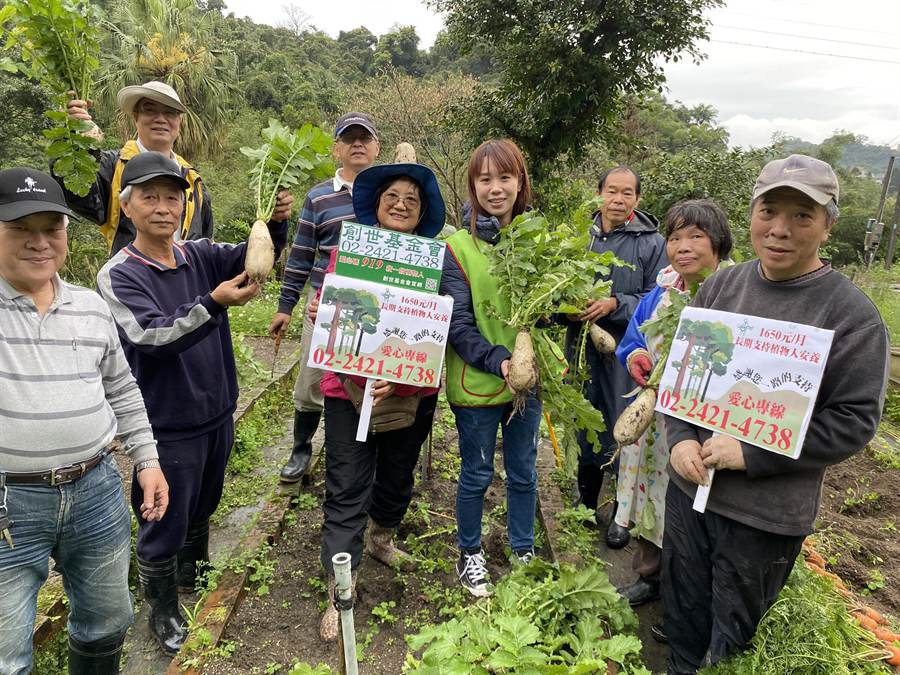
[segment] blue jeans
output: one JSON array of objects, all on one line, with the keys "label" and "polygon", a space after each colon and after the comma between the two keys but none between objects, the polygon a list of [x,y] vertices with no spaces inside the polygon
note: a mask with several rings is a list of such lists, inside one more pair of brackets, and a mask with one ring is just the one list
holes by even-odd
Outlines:
[{"label": "blue jeans", "polygon": [[114,636],[123,637],[133,620],[132,601],[128,586],[130,554],[130,517],[125,501],[121,478],[112,457],[107,456],[84,477],[72,483],[56,486],[8,485],[7,507],[13,524],[10,529],[15,548],[11,549],[0,538],[0,673],[17,675],[30,672],[32,657],[32,634],[36,613],[38,591],[48,576],[49,558],[53,556],[69,601],[68,634],[80,642],[91,642]]},{"label": "blue jeans", "polygon": [[493,480],[497,428],[502,430],[504,467],[506,474],[507,504],[507,527],[510,547],[514,551],[532,548],[534,540],[534,525],[537,489],[536,458],[542,407],[539,399],[531,398],[523,411],[510,418],[512,405],[481,407],[464,407],[452,406],[458,431],[461,460],[456,507],[459,548],[464,549],[478,549],[481,545],[481,525],[485,493]]}]

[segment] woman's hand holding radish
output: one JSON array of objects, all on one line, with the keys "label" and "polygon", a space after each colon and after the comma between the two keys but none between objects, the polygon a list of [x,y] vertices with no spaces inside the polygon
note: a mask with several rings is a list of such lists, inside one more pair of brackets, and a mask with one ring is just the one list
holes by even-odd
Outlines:
[{"label": "woman's hand holding radish", "polygon": [[721,435],[714,435],[704,442],[700,452],[704,466],[713,468],[746,471],[746,466],[741,443],[733,437]]},{"label": "woman's hand holding radish", "polygon": [[671,450],[670,461],[676,472],[686,480],[699,485],[708,485],[708,473],[701,455],[701,444],[694,440],[685,440],[676,444]]},{"label": "woman's hand holding radish", "polygon": [[378,404],[392,395],[395,389],[395,384],[384,380],[377,380],[372,387],[373,406],[377,406]]},{"label": "woman's hand holding radish", "polygon": [[638,352],[629,357],[628,364],[628,371],[633,380],[639,385],[643,387],[647,386],[647,382],[653,367],[648,354],[642,352]]},{"label": "woman's hand holding radish", "polygon": [[502,376],[506,382],[508,388],[512,391],[512,388],[509,382],[509,373],[510,359],[507,359],[501,362],[500,367]]}]

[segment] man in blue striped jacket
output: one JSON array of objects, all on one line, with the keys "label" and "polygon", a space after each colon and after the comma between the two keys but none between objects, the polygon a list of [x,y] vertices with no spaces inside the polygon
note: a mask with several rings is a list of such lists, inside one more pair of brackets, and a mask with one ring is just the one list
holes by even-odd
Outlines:
[{"label": "man in blue striped jacket", "polygon": [[[149,618],[151,631],[166,654],[177,654],[187,635],[179,609],[177,588],[192,592],[198,567],[208,560],[208,521],[221,499],[225,470],[235,434],[232,417],[239,396],[227,307],[245,304],[260,291],[243,270],[247,244],[215,244],[207,239],[176,242],[172,237],[181,220],[186,182],[176,164],[160,153],[147,151],[130,160],[123,173],[120,203],[137,230],[136,239],[116,253],[98,273],[98,290],[110,306],[129,363],[143,393],[159,453],[159,459],[170,486],[169,512],[164,522],[139,523],[136,548],[143,592],[153,608]],[[282,190],[269,229],[277,254],[285,244],[292,197]]]},{"label": "man in blue striped jacket", "polygon": [[[357,174],[372,165],[381,150],[376,129],[371,117],[364,113],[350,112],[337,119],[333,154],[341,165],[334,177],[316,185],[308,193],[300,217],[297,230],[286,267],[278,309],[268,330],[272,337],[286,332],[294,309],[305,286],[307,286],[307,301],[314,297],[322,284],[332,250],[337,247],[342,221],[353,221],[355,217],[352,202],[353,183]],[[323,397],[319,388],[322,370],[306,367],[314,324],[304,315],[300,360],[300,372],[294,388],[295,415],[293,448],[291,457],[281,471],[282,483],[296,483],[301,479],[311,460],[312,439],[318,427],[323,407]]]},{"label": "man in blue striped jacket", "polygon": [[140,391],[126,360],[107,305],[94,292],[62,281],[57,273],[66,259],[68,210],[61,187],[49,175],[32,169],[16,168],[0,172],[0,673],[17,675],[31,671],[33,630],[38,592],[48,575],[48,558],[54,557],[56,571],[61,572],[68,598],[69,674],[102,675],[118,673],[122,642],[134,618],[128,584],[131,524],[119,474],[108,447],[114,436],[120,436],[135,465],[136,478],[132,494],[140,522],[156,522],[166,513],[168,487],[157,460],[157,452]]}]

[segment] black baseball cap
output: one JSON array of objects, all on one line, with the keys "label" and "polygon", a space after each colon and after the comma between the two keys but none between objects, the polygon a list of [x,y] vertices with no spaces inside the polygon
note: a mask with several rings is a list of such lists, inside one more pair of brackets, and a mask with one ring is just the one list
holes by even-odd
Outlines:
[{"label": "black baseball cap", "polygon": [[55,212],[70,216],[75,216],[68,207],[62,188],[49,174],[31,168],[17,167],[0,171],[0,221],[11,222],[35,213],[44,212]]},{"label": "black baseball cap", "polygon": [[162,177],[170,178],[183,189],[188,189],[191,185],[183,176],[178,164],[161,153],[153,151],[144,151],[128,161],[122,173],[121,184],[123,189],[131,185],[145,183],[155,178]]},{"label": "black baseball cap", "polygon": [[368,114],[360,112],[349,112],[339,117],[335,126],[335,140],[339,137],[352,126],[360,126],[367,130],[373,137],[378,138],[378,136],[374,121]]}]

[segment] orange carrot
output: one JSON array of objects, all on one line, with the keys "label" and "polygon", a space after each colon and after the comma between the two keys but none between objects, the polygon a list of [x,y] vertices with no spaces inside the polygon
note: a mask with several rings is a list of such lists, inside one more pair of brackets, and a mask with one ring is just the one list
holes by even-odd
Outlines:
[{"label": "orange carrot", "polygon": [[891,654],[891,656],[887,660],[887,664],[894,666],[900,666],[900,648],[891,645],[886,647]]},{"label": "orange carrot", "polygon": [[808,564],[815,564],[821,567],[824,567],[826,561],[822,556],[813,550],[806,553],[806,560]]},{"label": "orange carrot", "polygon": [[887,620],[877,611],[870,607],[864,607],[863,609],[867,616],[872,619],[877,623],[881,625],[887,625]]},{"label": "orange carrot", "polygon": [[879,627],[876,622],[864,614],[860,614],[856,616],[856,617],[861,626],[873,632]]},{"label": "orange carrot", "polygon": [[887,643],[892,643],[896,641],[900,641],[900,635],[893,632],[888,629],[877,627],[873,632],[877,638]]}]

